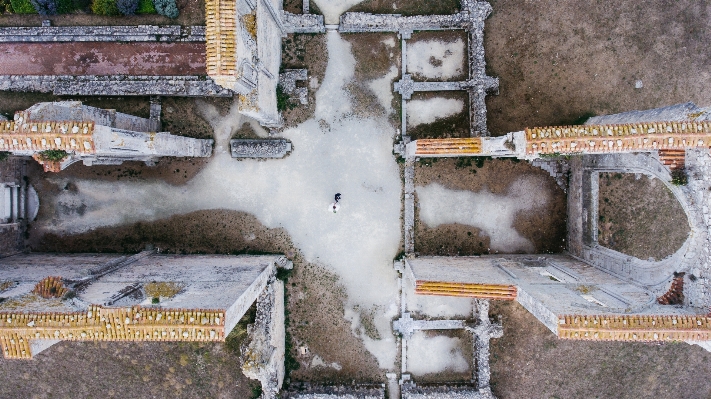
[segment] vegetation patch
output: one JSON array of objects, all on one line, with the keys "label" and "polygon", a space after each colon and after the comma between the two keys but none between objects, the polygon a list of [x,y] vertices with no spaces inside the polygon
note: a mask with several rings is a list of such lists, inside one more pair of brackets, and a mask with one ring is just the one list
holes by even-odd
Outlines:
[{"label": "vegetation patch", "polygon": [[155,298],[171,298],[178,294],[184,287],[184,285],[179,283],[171,282],[152,282],[145,285],[144,288],[147,296]]},{"label": "vegetation patch", "polygon": [[654,258],[662,259],[676,252],[688,237],[689,225],[683,209],[670,190],[659,180],[642,175],[615,173],[601,173],[599,180],[599,198],[598,239],[600,244],[608,248],[642,259]]},{"label": "vegetation patch", "polygon": [[38,153],[40,158],[45,161],[61,161],[66,158],[69,154],[66,151],[62,150],[47,150]]},{"label": "vegetation patch", "polygon": [[18,14],[37,14],[37,12],[29,0],[10,0],[11,7],[13,13]]}]

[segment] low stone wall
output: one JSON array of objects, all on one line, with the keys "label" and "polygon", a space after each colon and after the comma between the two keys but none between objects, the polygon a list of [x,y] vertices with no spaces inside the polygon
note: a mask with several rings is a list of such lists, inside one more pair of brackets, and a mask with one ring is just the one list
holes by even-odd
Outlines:
[{"label": "low stone wall", "polygon": [[230,141],[231,155],[234,158],[282,158],[290,152],[292,147],[290,142],[282,139],[274,140],[235,139]]},{"label": "low stone wall", "polygon": [[159,26],[147,25],[139,25],[137,26],[68,26],[54,27],[48,26],[36,27],[0,27],[0,42],[112,42],[116,41],[127,42],[205,42],[205,26],[198,26],[182,27],[178,25]]},{"label": "low stone wall", "polygon": [[[324,17],[322,15],[310,14],[306,12],[303,14],[295,14],[284,11],[282,11],[282,21],[287,32],[290,33],[324,33],[325,31]],[[308,2],[304,3],[308,5]]]},{"label": "low stone wall", "polygon": [[308,91],[307,87],[297,87],[297,81],[304,81],[308,80],[308,74],[307,69],[286,69],[284,72],[279,74],[279,83],[285,93],[291,96],[291,101],[298,99],[299,103],[303,105],[308,105]]},{"label": "low stone wall", "polygon": [[381,399],[385,398],[385,393],[383,388],[379,387],[349,386],[311,386],[305,382],[303,389],[298,391],[287,391],[282,394],[282,398],[295,399]]},{"label": "low stone wall", "polygon": [[636,111],[632,111],[615,114],[592,117],[585,122],[586,125],[621,124],[668,121],[702,121],[711,120],[711,110],[708,108],[700,108],[692,102],[685,103],[648,110]]},{"label": "low stone wall", "polygon": [[231,97],[233,92],[216,84],[209,78],[198,76],[129,76],[125,75],[105,76],[78,76],[60,75],[56,76],[48,75],[33,76],[13,75],[0,75],[0,91],[52,93],[56,95],[117,96],[170,96],[193,97]]},{"label": "low stone wall", "polygon": [[342,15],[340,19],[339,32],[353,33],[362,32],[392,32],[422,30],[438,30],[463,29],[468,26],[469,20],[469,13],[460,13],[449,15],[404,16],[397,14],[381,14],[359,13],[348,12]]},{"label": "low stone wall", "polygon": [[494,399],[494,397],[489,390],[484,390],[480,391],[472,387],[466,387],[448,386],[444,385],[435,387],[421,387],[407,384],[403,385],[402,398],[405,399]]}]

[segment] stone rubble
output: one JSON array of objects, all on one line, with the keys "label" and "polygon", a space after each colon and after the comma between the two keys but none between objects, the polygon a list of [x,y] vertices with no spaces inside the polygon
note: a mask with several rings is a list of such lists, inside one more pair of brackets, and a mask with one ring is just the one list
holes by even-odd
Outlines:
[{"label": "stone rubble", "polygon": [[301,383],[299,389],[287,391],[282,394],[282,398],[287,399],[385,399],[385,391],[383,387],[363,386],[313,386],[308,383]]},{"label": "stone rubble", "polygon": [[291,142],[284,139],[267,140],[249,139],[234,139],[230,141],[231,155],[234,158],[283,158],[292,150]]},{"label": "stone rubble", "polygon": [[308,87],[297,87],[296,82],[299,81],[308,81],[308,73],[307,69],[286,69],[284,72],[279,74],[279,84],[282,88],[283,92],[292,97],[292,101],[296,97],[301,105],[308,105]]}]

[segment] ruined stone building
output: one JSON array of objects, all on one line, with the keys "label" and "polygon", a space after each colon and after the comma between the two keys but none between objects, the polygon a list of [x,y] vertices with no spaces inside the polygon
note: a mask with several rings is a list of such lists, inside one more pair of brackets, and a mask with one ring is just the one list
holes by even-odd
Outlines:
[{"label": "ruined stone building", "polygon": [[223,341],[254,302],[258,302],[256,324],[250,328],[251,343],[248,347],[250,361],[245,368],[267,388],[274,389],[281,386],[283,378],[284,340],[283,283],[275,278],[277,267],[291,268],[291,263],[281,256],[163,255],[149,250],[132,256],[97,254],[20,254],[2,258],[0,265],[0,348],[5,358],[28,359],[61,340],[86,341]]},{"label": "ruined stone building", "polygon": [[217,84],[234,92],[239,96],[239,112],[258,120],[263,126],[276,127],[281,125],[281,119],[277,110],[276,95],[281,59],[281,39],[287,32],[282,20],[282,0],[207,0],[206,5],[206,33],[207,73]]},{"label": "ruined stone building", "polygon": [[[137,117],[110,110],[105,110],[84,105],[77,101],[62,101],[64,102],[39,103],[24,111],[17,112],[12,121],[0,121],[0,150],[19,156],[31,156],[44,166],[45,171],[57,172],[76,162],[82,161],[86,165],[116,165],[126,161],[142,161],[151,165],[164,156],[193,157],[209,157],[212,152],[213,140],[197,139],[172,135],[166,132],[159,132],[160,125],[159,118],[151,119]],[[44,152],[50,150],[63,151],[67,154],[61,159],[48,159]]]},{"label": "ruined stone building", "polygon": [[[491,255],[475,257],[412,257],[405,260],[406,273],[416,281],[416,293],[426,295],[464,296],[496,300],[516,300],[556,335],[566,339],[638,341],[683,341],[711,349],[711,299],[708,290],[710,223],[708,216],[708,165],[711,158],[711,112],[689,103],[646,111],[638,111],[592,118],[585,125],[533,128],[495,138],[485,138],[418,140],[408,144],[406,152],[409,157],[486,156],[513,157],[530,160],[557,176],[568,195],[568,223],[567,252],[560,255]],[[603,172],[637,173],[659,178],[679,202],[686,213],[691,232],[681,248],[664,260],[640,259],[598,245],[598,174]],[[672,170],[686,170],[688,185],[672,185]]]}]

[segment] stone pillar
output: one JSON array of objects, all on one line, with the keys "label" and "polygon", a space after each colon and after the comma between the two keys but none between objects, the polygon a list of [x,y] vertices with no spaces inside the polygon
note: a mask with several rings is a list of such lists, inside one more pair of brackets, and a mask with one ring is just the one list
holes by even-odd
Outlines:
[{"label": "stone pillar", "polygon": [[152,96],[150,99],[150,110],[149,119],[151,122],[152,131],[158,132],[161,131],[161,122],[162,102],[160,96]]}]

